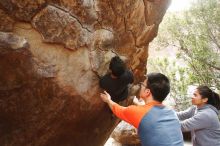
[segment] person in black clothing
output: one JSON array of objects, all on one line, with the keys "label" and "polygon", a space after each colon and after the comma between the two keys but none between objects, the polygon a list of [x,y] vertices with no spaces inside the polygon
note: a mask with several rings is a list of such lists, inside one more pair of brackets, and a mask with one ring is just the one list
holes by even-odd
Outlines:
[{"label": "person in black clothing", "polygon": [[129,84],[133,83],[134,79],[133,75],[131,71],[127,69],[125,63],[117,56],[116,56],[111,59],[109,67],[110,72],[100,78],[100,87],[107,91],[111,96],[113,101],[115,102],[119,102],[125,100],[128,96],[128,84]]}]

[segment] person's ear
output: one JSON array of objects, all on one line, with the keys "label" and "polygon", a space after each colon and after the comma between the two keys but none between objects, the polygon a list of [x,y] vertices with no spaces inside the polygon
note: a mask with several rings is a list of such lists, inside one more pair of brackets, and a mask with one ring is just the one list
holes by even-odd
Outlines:
[{"label": "person's ear", "polygon": [[206,103],[208,102],[208,98],[202,98],[202,100],[205,104]]},{"label": "person's ear", "polygon": [[148,96],[152,93],[150,91],[149,89],[145,89],[144,92],[145,95]]}]

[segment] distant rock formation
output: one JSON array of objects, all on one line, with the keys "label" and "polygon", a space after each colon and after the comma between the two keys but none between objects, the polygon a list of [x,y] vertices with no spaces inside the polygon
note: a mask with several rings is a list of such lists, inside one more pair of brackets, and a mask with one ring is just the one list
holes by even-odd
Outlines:
[{"label": "distant rock formation", "polygon": [[0,0],[0,113],[0,146],[7,146],[102,146],[108,138],[118,121],[112,117],[107,105],[100,100],[99,95],[101,91],[98,84],[98,80],[96,73],[100,75],[105,74],[111,57],[117,54],[124,58],[129,68],[135,72],[135,83],[140,80],[145,72],[145,68],[148,55],[148,44],[156,37],[159,25],[171,0],[70,0]]}]

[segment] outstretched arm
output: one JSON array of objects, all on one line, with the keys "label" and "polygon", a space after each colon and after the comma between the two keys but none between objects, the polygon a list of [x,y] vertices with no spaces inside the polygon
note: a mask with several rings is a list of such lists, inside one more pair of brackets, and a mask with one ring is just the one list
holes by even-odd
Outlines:
[{"label": "outstretched arm", "polygon": [[184,111],[177,112],[177,115],[180,121],[181,119],[181,121],[191,118],[194,114],[196,109],[197,108],[193,106]]},{"label": "outstretched arm", "polygon": [[197,114],[190,118],[183,121],[181,121],[181,128],[183,132],[188,131],[203,129],[211,126],[212,122],[210,122],[211,120],[209,115],[207,114],[209,113],[205,113],[200,111],[200,112],[197,113]]},{"label": "outstretched arm", "polygon": [[137,128],[138,128],[139,122],[140,124],[141,119],[146,112],[146,111],[142,113],[142,112],[139,114],[137,114],[137,110],[138,111],[142,109],[139,109],[135,106],[131,105],[133,106],[125,107],[121,106],[113,101],[112,101],[110,96],[105,90],[103,94],[102,92],[100,95],[102,100],[108,104],[108,105],[111,109],[114,114],[119,118],[129,123]]},{"label": "outstretched arm", "polygon": [[103,101],[107,103],[111,110],[112,110],[114,104],[117,104],[115,102],[111,100],[111,97],[105,90],[104,93],[100,93],[100,96]]}]

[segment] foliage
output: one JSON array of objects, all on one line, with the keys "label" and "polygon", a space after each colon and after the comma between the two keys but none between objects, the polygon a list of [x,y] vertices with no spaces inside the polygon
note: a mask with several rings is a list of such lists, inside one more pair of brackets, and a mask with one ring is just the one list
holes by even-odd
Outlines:
[{"label": "foliage", "polygon": [[[158,37],[154,42],[161,48],[169,47],[173,46],[177,48],[176,58],[184,61],[185,66],[181,67],[173,65],[170,66],[170,63],[173,64],[165,59],[151,61],[154,65],[158,64],[160,68],[164,67],[167,68],[166,70],[160,69],[161,70],[169,75],[174,87],[173,88],[171,96],[174,98],[181,97],[186,91],[188,85],[197,84],[204,84],[216,88],[220,91],[220,14],[220,4],[219,0],[195,0],[190,9],[180,13],[167,13],[160,27]],[[173,79],[171,78],[177,76],[178,75],[180,79]]]},{"label": "foliage", "polygon": [[188,88],[190,84],[190,80],[188,74],[189,70],[190,69],[185,66],[180,65],[180,63],[175,61],[175,60],[165,58],[161,58],[157,57],[159,58],[149,58],[148,61],[148,70],[151,72],[160,72],[166,74],[170,80],[171,84],[171,91],[167,100],[168,100],[169,104],[175,108],[177,110],[181,110],[185,109],[190,106],[190,101],[191,97],[187,93]]}]

